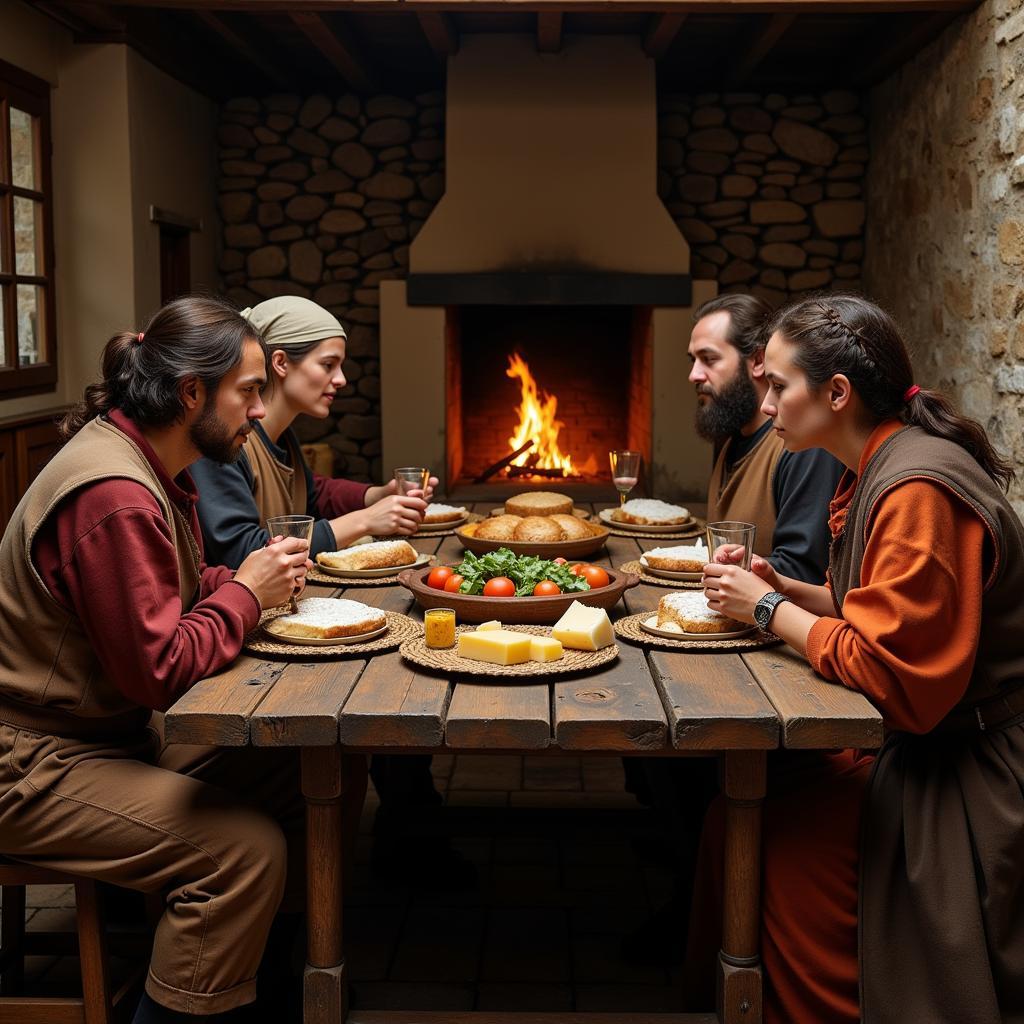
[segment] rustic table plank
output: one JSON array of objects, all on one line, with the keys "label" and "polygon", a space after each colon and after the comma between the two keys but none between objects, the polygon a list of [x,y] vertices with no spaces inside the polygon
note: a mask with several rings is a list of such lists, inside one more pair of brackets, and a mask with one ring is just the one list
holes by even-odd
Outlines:
[{"label": "rustic table plank", "polygon": [[652,650],[648,657],[654,680],[662,696],[668,717],[670,738],[675,748],[692,750],[773,749],[779,745],[779,717],[739,656],[731,653],[701,654]]},{"label": "rustic table plank", "polygon": [[643,650],[619,641],[620,656],[616,661],[583,677],[553,683],[553,722],[555,743],[563,749],[642,751],[667,749],[667,721],[661,699],[646,663]]},{"label": "rustic table plank", "polygon": [[499,680],[480,682],[461,678],[456,681],[446,720],[445,744],[452,748],[545,749],[551,739],[550,709],[551,699],[548,683],[502,685]]},{"label": "rustic table plank", "polygon": [[287,666],[286,662],[271,662],[243,654],[230,666],[221,672],[198,682],[178,700],[165,716],[165,734],[168,742],[230,746],[245,746],[249,741],[249,720],[252,713],[266,696]]},{"label": "rustic table plank", "polygon": [[342,661],[297,662],[288,664],[271,691],[250,717],[250,741],[257,746],[322,746],[338,742],[338,719],[341,709],[366,665],[366,659],[351,659]]},{"label": "rustic table plank", "polygon": [[674,592],[669,589],[642,583],[638,586],[625,592],[624,598],[627,614],[634,614],[642,612],[649,612],[657,610],[660,599],[664,595]]},{"label": "rustic table plank", "polygon": [[339,722],[340,743],[348,747],[440,747],[444,738],[444,724],[450,698],[450,687],[447,679],[430,676],[416,671],[395,652],[371,658],[341,711]]},{"label": "rustic table plank", "polygon": [[782,729],[782,745],[787,748],[808,749],[830,749],[845,748],[874,749],[882,745],[883,731],[881,715],[864,697],[840,685],[827,682],[815,674],[808,664],[789,647],[779,647],[746,653],[741,656],[755,679],[778,713]]}]

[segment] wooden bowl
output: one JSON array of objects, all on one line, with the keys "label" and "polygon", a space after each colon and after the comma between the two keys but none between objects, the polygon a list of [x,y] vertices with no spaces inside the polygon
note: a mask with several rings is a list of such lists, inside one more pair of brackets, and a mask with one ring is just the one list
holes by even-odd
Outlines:
[{"label": "wooden bowl", "polygon": [[570,540],[547,542],[484,539],[474,537],[471,530],[467,535],[465,526],[454,531],[464,547],[476,554],[483,554],[504,547],[520,555],[532,555],[547,559],[563,557],[569,560],[581,560],[593,555],[603,547],[610,531],[605,527],[594,524],[588,524],[593,532],[591,536]]},{"label": "wooden bowl", "polygon": [[445,592],[428,586],[426,581],[431,569],[413,568],[399,573],[399,582],[412,592],[421,608],[448,607],[455,609],[457,621],[461,623],[479,623],[498,618],[503,624],[540,625],[555,623],[575,600],[589,606],[611,608],[619,601],[625,590],[638,585],[641,579],[638,575],[607,569],[611,583],[605,587],[547,597],[528,596],[524,597],[498,598]]}]

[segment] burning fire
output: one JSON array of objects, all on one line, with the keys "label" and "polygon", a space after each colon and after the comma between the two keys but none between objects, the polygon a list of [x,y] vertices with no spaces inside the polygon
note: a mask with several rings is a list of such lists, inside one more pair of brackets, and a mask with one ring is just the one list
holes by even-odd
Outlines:
[{"label": "burning fire", "polygon": [[511,466],[557,471],[564,476],[574,476],[579,475],[570,456],[562,453],[558,444],[558,436],[564,423],[556,419],[558,400],[555,395],[540,391],[527,363],[517,352],[509,357],[509,364],[506,374],[509,378],[520,380],[521,400],[518,408],[519,422],[513,435],[509,440],[510,450],[515,451],[532,439],[534,443],[529,449],[512,461]]}]

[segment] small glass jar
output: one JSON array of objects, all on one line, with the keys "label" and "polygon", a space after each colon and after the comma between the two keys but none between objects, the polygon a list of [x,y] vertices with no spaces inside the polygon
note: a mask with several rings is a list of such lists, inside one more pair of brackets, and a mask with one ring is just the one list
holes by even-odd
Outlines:
[{"label": "small glass jar", "polygon": [[428,648],[443,649],[454,647],[456,642],[456,620],[454,608],[433,608],[425,611],[424,619],[425,637],[425,643]]}]

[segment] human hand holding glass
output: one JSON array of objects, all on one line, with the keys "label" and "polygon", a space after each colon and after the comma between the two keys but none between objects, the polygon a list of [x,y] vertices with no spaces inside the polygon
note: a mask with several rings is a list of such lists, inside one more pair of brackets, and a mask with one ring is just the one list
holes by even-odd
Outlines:
[{"label": "human hand holding glass", "polygon": [[400,495],[406,495],[416,491],[420,492],[419,496],[425,495],[430,479],[429,469],[421,467],[401,467],[394,470],[394,477],[396,484],[396,493]]},{"label": "human hand holding glass", "polygon": [[757,525],[738,521],[722,521],[707,524],[708,548],[712,562],[737,565],[746,571],[750,570]]},{"label": "human hand holding glass", "polygon": [[[271,543],[279,539],[289,537],[305,541],[307,553],[311,546],[314,521],[313,516],[301,515],[287,515],[268,518],[266,525],[270,538]],[[296,596],[301,591],[302,587],[297,585],[289,600],[292,613],[298,612]]]},{"label": "human hand holding glass", "polygon": [[639,452],[626,450],[614,450],[609,452],[609,457],[613,482],[619,494],[620,502],[620,507],[625,503],[627,495],[637,483],[641,456]]}]

